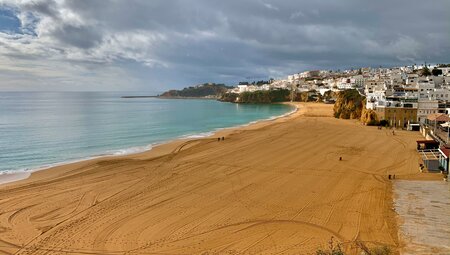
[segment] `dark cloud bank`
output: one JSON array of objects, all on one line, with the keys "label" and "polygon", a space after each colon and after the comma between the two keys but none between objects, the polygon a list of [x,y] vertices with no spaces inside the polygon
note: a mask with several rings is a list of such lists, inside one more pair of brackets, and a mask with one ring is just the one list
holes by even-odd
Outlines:
[{"label": "dark cloud bank", "polygon": [[364,66],[388,66],[427,62],[432,63],[450,62],[450,0],[422,1],[359,1],[306,1],[290,0],[278,1],[198,0],[188,1],[178,0],[124,1],[86,0],[58,1],[19,1],[5,0],[0,2],[1,8],[10,10],[21,20],[21,27],[15,33],[3,31],[0,35],[0,77],[5,81],[0,89],[16,89],[82,90],[94,88],[100,90],[147,90],[160,91],[169,88],[210,81],[232,83],[242,80],[278,77],[308,69],[340,69]]}]

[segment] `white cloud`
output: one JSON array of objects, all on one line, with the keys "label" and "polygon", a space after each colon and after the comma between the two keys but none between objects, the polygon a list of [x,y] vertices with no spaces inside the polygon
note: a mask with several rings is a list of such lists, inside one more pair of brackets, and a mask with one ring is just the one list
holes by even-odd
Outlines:
[{"label": "white cloud", "polygon": [[272,10],[279,11],[279,9],[273,5],[268,3],[263,3],[263,5],[267,8]]},{"label": "white cloud", "polygon": [[[236,82],[247,77],[281,76],[309,68],[343,68],[358,65],[380,65],[401,64],[411,60],[433,62],[445,62],[445,56],[450,56],[450,39],[445,32],[450,29],[450,25],[444,21],[446,7],[450,5],[448,1],[436,0],[440,3],[432,6],[418,0],[400,8],[394,13],[376,11],[388,3],[384,0],[369,4],[351,0],[336,3],[290,0],[272,2],[260,0],[238,1],[200,0],[193,2],[177,0],[126,1],[85,0],[0,0],[0,8],[10,8],[21,22],[20,33],[0,33],[0,71],[3,85],[15,86],[19,89],[39,83],[41,87],[50,86],[54,90],[70,87],[90,89],[94,86],[106,90],[109,82],[112,89],[126,84],[138,89],[164,89],[175,86],[179,87],[199,82],[215,81],[220,82]],[[409,15],[420,10],[422,15]],[[420,29],[416,28],[411,23],[420,25]]]}]

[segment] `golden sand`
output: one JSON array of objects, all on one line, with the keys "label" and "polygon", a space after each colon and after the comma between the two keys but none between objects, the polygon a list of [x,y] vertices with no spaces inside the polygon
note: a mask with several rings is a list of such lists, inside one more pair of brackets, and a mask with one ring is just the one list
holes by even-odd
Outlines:
[{"label": "golden sand", "polygon": [[401,179],[418,178],[418,157],[415,151],[415,141],[420,136],[415,132],[398,131],[394,137],[390,131],[360,125],[357,121],[339,120],[331,117],[332,105],[316,104],[300,104],[300,111],[288,117],[243,128],[223,131],[215,136],[225,136],[225,140],[218,142],[216,138],[177,141],[160,146],[148,152],[128,156],[103,158],[61,166],[34,173],[28,179],[0,186],[0,254],[313,254],[317,248],[325,248],[332,235],[351,254],[357,254],[359,246],[385,244],[397,250],[399,246],[395,216],[392,207],[392,185],[386,174],[394,174]]}]

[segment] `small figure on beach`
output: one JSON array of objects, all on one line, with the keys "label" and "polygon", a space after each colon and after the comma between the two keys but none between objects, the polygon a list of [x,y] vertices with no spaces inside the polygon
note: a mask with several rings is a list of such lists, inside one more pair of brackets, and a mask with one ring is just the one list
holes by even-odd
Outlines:
[{"label": "small figure on beach", "polygon": [[395,130],[392,130],[392,134],[395,135]]},{"label": "small figure on beach", "polygon": [[217,141],[220,141],[220,137],[216,138],[219,140]]},{"label": "small figure on beach", "polygon": [[224,139],[224,137],[222,137],[222,142]]},{"label": "small figure on beach", "polygon": [[341,158],[340,156],[339,161],[342,161],[342,157]]},{"label": "small figure on beach", "polygon": [[390,181],[391,179],[391,175],[389,173],[388,178]]}]

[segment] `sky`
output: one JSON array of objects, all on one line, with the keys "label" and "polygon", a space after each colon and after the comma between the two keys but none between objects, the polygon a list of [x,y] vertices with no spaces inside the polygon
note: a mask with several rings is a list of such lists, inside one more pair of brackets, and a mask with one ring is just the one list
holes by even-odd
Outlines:
[{"label": "sky", "polygon": [[273,78],[284,78],[289,74],[318,69],[332,70],[373,66],[400,66],[423,63],[450,63],[450,0],[376,0],[317,0],[313,1],[293,0],[31,0],[0,0],[0,91],[163,91],[208,82],[224,83],[233,85],[240,81],[249,81]]}]

